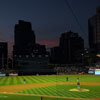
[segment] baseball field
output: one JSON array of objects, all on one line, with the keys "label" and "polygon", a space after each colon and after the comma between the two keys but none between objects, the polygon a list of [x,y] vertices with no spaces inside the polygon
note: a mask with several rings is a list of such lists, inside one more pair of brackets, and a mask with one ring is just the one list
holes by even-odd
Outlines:
[{"label": "baseball field", "polygon": [[[98,75],[37,75],[39,76],[34,75],[32,76],[20,76],[4,77],[0,77],[0,100],[100,100],[100,76]],[[80,85],[80,89],[77,89],[77,78],[79,78]],[[68,77],[68,81],[67,82],[66,77]]]}]

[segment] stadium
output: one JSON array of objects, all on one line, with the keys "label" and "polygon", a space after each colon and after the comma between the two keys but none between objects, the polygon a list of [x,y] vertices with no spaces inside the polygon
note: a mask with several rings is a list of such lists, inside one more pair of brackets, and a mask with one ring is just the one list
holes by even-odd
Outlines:
[{"label": "stadium", "polygon": [[[98,75],[33,75],[29,76],[12,76],[0,77],[0,100],[34,100],[100,100],[100,76]],[[77,78],[79,78],[80,85],[80,89],[77,89]],[[68,80],[66,80],[66,77],[68,77]],[[25,83],[24,81],[25,79]]]},{"label": "stadium", "polygon": [[[1,14],[0,35],[0,93],[0,100],[100,100],[100,6],[96,8],[96,14],[91,17],[94,12],[94,7],[98,6],[99,3],[95,0],[91,3],[89,0],[85,0],[85,2],[72,0],[72,3],[67,0],[38,0],[38,2],[34,0],[19,0],[17,2],[12,0],[6,2],[3,0],[0,2],[1,6],[1,12],[4,12]],[[14,25],[14,29],[12,32],[12,25]],[[34,25],[32,27],[31,21]],[[3,9],[7,7],[7,10]],[[87,47],[89,43],[89,48]],[[86,29],[86,32],[83,30]],[[88,33],[88,35],[84,33]],[[21,18],[20,20],[17,19]],[[19,21],[16,23],[17,20]]]}]

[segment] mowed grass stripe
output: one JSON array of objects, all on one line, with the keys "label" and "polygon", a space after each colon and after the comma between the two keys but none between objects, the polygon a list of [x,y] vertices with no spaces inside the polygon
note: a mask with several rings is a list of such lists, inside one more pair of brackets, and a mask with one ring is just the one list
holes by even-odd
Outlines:
[{"label": "mowed grass stripe", "polygon": [[19,84],[23,84],[24,78],[26,79],[26,84],[37,83],[41,83],[56,82],[65,82],[66,81],[66,77],[68,76],[69,78],[69,82],[76,82],[77,81],[77,77],[79,77],[80,82],[100,82],[100,76],[88,75],[41,75],[39,76],[21,76],[13,77],[13,81],[11,77],[4,77],[0,78],[1,80],[0,81],[0,85],[12,85]]},{"label": "mowed grass stripe", "polygon": [[11,82],[11,77],[5,77],[5,80],[3,82],[4,85],[9,85],[9,82]]},{"label": "mowed grass stripe", "polygon": [[45,81],[46,77],[45,75],[45,78],[41,77],[42,76],[37,76],[39,82],[43,83],[47,82]]},{"label": "mowed grass stripe", "polygon": [[4,79],[4,77],[0,77],[0,81],[3,81]]},{"label": "mowed grass stripe", "polygon": [[[99,91],[100,87],[100,86],[90,86],[82,85],[81,88],[85,88],[91,90],[85,94],[87,98],[88,97],[91,98],[91,97],[96,98],[96,97],[100,97],[100,89]],[[90,88],[89,89],[89,87],[90,87]],[[84,95],[84,94],[83,93],[83,95]]]},{"label": "mowed grass stripe", "polygon": [[41,94],[42,94],[42,92],[37,90],[37,88],[33,90],[32,88],[33,93],[31,94],[38,94],[36,95]]},{"label": "mowed grass stripe", "polygon": [[36,76],[33,77],[31,76],[26,77],[30,80],[30,83],[38,83],[40,82],[36,79],[35,78]]},{"label": "mowed grass stripe", "polygon": [[8,78],[6,77],[2,77],[4,78],[0,81],[0,85],[5,85],[5,81],[6,82]]},{"label": "mowed grass stripe", "polygon": [[70,94],[74,96],[72,97],[81,98],[89,98],[89,94],[87,95],[88,92],[84,93],[85,92],[74,92],[73,94],[73,92]]},{"label": "mowed grass stripe", "polygon": [[20,77],[16,76],[15,78],[16,86],[18,84],[22,84],[22,80],[20,80]]},{"label": "mowed grass stripe", "polygon": [[85,98],[89,98],[94,97],[92,96],[94,95],[89,92],[83,92],[77,93],[78,92],[74,93],[79,97]]},{"label": "mowed grass stripe", "polygon": [[[66,94],[69,94],[69,93],[71,94],[70,92],[67,92],[67,89],[66,88],[65,85],[62,88],[59,88],[59,86],[56,86],[56,90],[59,93],[60,92],[61,93],[61,96],[65,96]],[[58,88],[57,87],[58,87]],[[59,94],[58,94],[59,95]]]},{"label": "mowed grass stripe", "polygon": [[32,89],[33,93],[31,94],[43,95],[45,93],[39,89],[41,88],[37,89],[38,88],[34,89],[36,90]]},{"label": "mowed grass stripe", "polygon": [[[50,77],[47,75],[43,76],[40,78],[45,81],[43,82],[56,82],[56,80],[55,76],[50,76]],[[45,78],[44,79],[44,77],[45,77]]]},{"label": "mowed grass stripe", "polygon": [[[82,95],[84,94],[79,94],[79,92],[71,92],[70,89],[77,88],[77,86],[75,85],[63,85],[65,86],[61,86],[60,88],[64,88],[62,92],[63,93],[65,93],[65,95],[69,95],[70,97],[74,97],[79,98],[77,97],[81,98],[79,97],[83,98]],[[81,93],[82,93],[82,92],[81,91]]]},{"label": "mowed grass stripe", "polygon": [[[90,94],[88,96],[96,98],[94,97],[100,97],[100,86],[85,86],[83,85],[81,86],[87,88],[91,91],[87,93]],[[90,87],[92,88],[89,88]]]},{"label": "mowed grass stripe", "polygon": [[[81,98],[79,97],[84,98],[89,98],[93,96],[88,92],[76,92],[72,91],[74,92],[68,91],[72,88],[77,88],[77,87],[73,85],[72,87],[70,84],[68,89],[68,86],[67,85],[62,88],[66,88],[67,86],[68,90],[67,88],[65,96],[67,94],[72,97],[72,96],[77,98]],[[64,91],[61,92],[64,93]],[[85,88],[85,87],[84,86],[84,88]],[[60,92],[60,91],[59,90],[59,92]]]},{"label": "mowed grass stripe", "polygon": [[31,84],[32,83],[30,79],[27,77],[29,76],[25,77],[27,76],[22,76],[23,82],[24,84],[24,78],[26,82],[26,84]]},{"label": "mowed grass stripe", "polygon": [[40,88],[39,91],[41,91],[43,95],[53,96],[52,95],[52,94],[44,89],[45,88]]},{"label": "mowed grass stripe", "polygon": [[[55,96],[57,96],[57,91],[53,92],[51,91],[55,91],[54,90],[53,86],[52,88],[48,87],[46,88],[47,92],[48,92]],[[44,89],[45,89],[45,88],[44,87]],[[50,90],[50,91],[49,92],[49,90]]]},{"label": "mowed grass stripe", "polygon": [[29,76],[28,78],[30,79],[32,83],[38,83],[36,79],[34,79],[34,76]]},{"label": "mowed grass stripe", "polygon": [[33,92],[31,89],[27,91],[27,94],[32,94]]},{"label": "mowed grass stripe", "polygon": [[[48,92],[49,90],[54,94],[52,95],[57,96],[57,92],[54,86],[53,85],[51,89],[50,85],[48,88],[47,86]],[[55,92],[52,92],[53,91]]]},{"label": "mowed grass stripe", "polygon": [[[39,92],[37,93],[39,94],[53,96],[56,94],[57,94],[57,96],[71,97],[80,98],[98,98],[96,97],[100,98],[100,93],[99,95],[100,91],[100,86],[93,86],[95,87],[90,86],[84,86],[84,88],[87,88],[88,87],[89,90],[93,89],[92,91],[88,92],[72,92],[68,90],[75,88],[77,86],[73,85],[59,85],[57,86],[58,88],[57,90],[56,86],[51,86],[47,87],[36,88],[35,90],[33,89],[35,91]],[[93,91],[94,89],[95,88],[99,90],[97,92]],[[66,88],[66,90],[63,89]],[[54,92],[53,90],[54,88]],[[27,89],[26,91],[28,91]]]},{"label": "mowed grass stripe", "polygon": [[44,79],[42,79],[42,76],[34,76],[35,81],[37,81],[37,83],[44,83]]},{"label": "mowed grass stripe", "polygon": [[38,83],[42,83],[42,81],[39,81],[41,80],[37,77],[39,76],[35,77],[34,76],[34,80]]},{"label": "mowed grass stripe", "polygon": [[[43,76],[37,76],[36,78],[37,78],[38,82],[40,82],[40,83],[45,83],[48,82],[48,80],[50,79],[45,76],[43,77]],[[44,78],[45,77],[45,78]]]},{"label": "mowed grass stripe", "polygon": [[40,89],[36,89],[40,94],[41,95],[49,95],[50,97],[50,93],[49,93],[43,88],[38,88]]},{"label": "mowed grass stripe", "polygon": [[31,88],[29,91],[26,91],[30,94],[34,94],[34,92]]},{"label": "mowed grass stripe", "polygon": [[57,75],[56,78],[56,82],[65,82],[66,80],[67,75],[66,77],[65,75],[61,76]]},{"label": "mowed grass stripe", "polygon": [[43,92],[43,90],[46,91],[49,95],[50,96],[51,96],[55,94],[55,92],[53,93],[49,87],[45,87],[47,88],[40,88]]},{"label": "mowed grass stripe", "polygon": [[[40,81],[42,83],[52,82],[52,80],[49,76],[48,78],[47,75],[45,76],[38,76],[36,77],[38,81]],[[50,80],[50,81],[49,82],[49,80]]]},{"label": "mowed grass stripe", "polygon": [[5,85],[4,83],[8,80],[7,79],[6,77],[2,77],[2,80],[0,80],[0,85],[2,85],[0,86]]},{"label": "mowed grass stripe", "polygon": [[[53,87],[54,90],[55,88],[55,94],[56,92],[57,96],[65,96],[67,92],[66,91],[65,87],[60,89],[58,85],[54,86]],[[52,86],[50,87],[51,89],[52,87]],[[62,92],[59,91],[63,90],[62,91]],[[53,90],[52,89],[52,91],[53,91]]]},{"label": "mowed grass stripe", "polygon": [[27,90],[24,90],[23,93],[27,94],[28,93]]},{"label": "mowed grass stripe", "polygon": [[20,76],[15,77],[18,79],[16,79],[18,84],[23,84],[23,80],[21,76],[19,77]]},{"label": "mowed grass stripe", "polygon": [[14,86],[15,85],[19,83],[18,81],[19,81],[17,77],[16,75],[16,77],[12,77],[13,81]]},{"label": "mowed grass stripe", "polygon": [[[7,82],[9,82],[9,85],[15,84],[12,82],[14,82],[13,77],[8,77],[11,79]],[[14,78],[15,78],[15,77],[14,76]]]},{"label": "mowed grass stripe", "polygon": [[39,83],[43,83],[47,82],[45,83],[50,82],[56,82],[56,75],[42,75],[40,76],[36,76],[35,79],[36,77],[36,81],[37,79]]}]

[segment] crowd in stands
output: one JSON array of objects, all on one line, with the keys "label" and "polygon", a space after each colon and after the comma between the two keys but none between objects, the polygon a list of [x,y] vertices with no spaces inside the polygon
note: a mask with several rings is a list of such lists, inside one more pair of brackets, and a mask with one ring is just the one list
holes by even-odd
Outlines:
[{"label": "crowd in stands", "polygon": [[66,65],[68,66],[56,66],[54,69],[54,71],[58,74],[83,74],[88,72],[88,69],[86,67],[82,66],[70,66]]}]

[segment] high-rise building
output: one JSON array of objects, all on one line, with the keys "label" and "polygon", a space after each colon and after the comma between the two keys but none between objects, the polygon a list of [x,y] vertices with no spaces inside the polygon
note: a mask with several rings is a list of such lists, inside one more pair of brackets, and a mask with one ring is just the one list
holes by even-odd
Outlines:
[{"label": "high-rise building", "polygon": [[30,22],[22,21],[24,20],[19,20],[19,23],[15,25],[15,31],[14,29],[15,34],[14,35],[15,43],[16,47],[18,45],[19,46],[23,46],[33,44],[35,44],[35,35],[33,29],[32,31],[32,26]]},{"label": "high-rise building", "polygon": [[61,48],[59,46],[51,48],[50,53],[50,63],[57,64],[61,64],[62,62],[61,61],[62,57]]},{"label": "high-rise building", "polygon": [[35,43],[35,35],[33,30],[32,29],[31,23],[30,22],[22,21],[24,20],[19,20],[19,23],[15,25],[15,29],[14,32],[15,32],[14,37],[14,48],[13,53],[16,55],[20,54],[18,55],[22,54],[21,55],[29,53],[27,52],[29,51],[30,53],[30,49],[27,48],[25,48],[29,46],[30,48],[30,45],[34,45]]},{"label": "high-rise building", "polygon": [[89,35],[88,34],[89,37],[89,47],[92,49],[96,49],[98,51],[100,48],[100,7],[97,7],[96,11],[96,15],[95,15],[88,20],[88,29],[89,33],[88,31]]},{"label": "high-rise building", "polygon": [[8,46],[7,42],[0,42],[0,69],[6,69],[7,68],[7,64],[8,54]]},{"label": "high-rise building", "polygon": [[[66,32],[65,32],[61,34],[60,41],[60,47],[62,51],[62,58],[61,56],[62,63],[76,63],[77,62],[76,59],[77,56],[76,53],[78,54],[78,50],[79,51],[84,49],[84,40],[77,34],[79,33],[74,33],[70,31]],[[81,54],[80,55],[81,57]]]},{"label": "high-rise building", "polygon": [[91,48],[95,48],[96,46],[97,41],[96,36],[96,16],[91,17],[88,21],[88,27],[89,35],[88,33],[89,39],[89,47]]},{"label": "high-rise building", "polygon": [[15,29],[14,33],[15,31],[14,38],[15,38],[14,41],[13,55],[14,69],[18,70],[19,73],[29,74],[42,73],[47,73],[51,71],[48,68],[48,52],[46,50],[45,45],[36,44],[35,39],[35,35],[33,30],[32,29],[31,23],[29,22],[24,21],[20,20],[19,23],[20,24],[15,25]]},{"label": "high-rise building", "polygon": [[[96,9],[96,16],[98,17],[96,18],[97,22],[96,22],[97,24],[96,24],[96,32],[97,32],[97,43],[99,43],[99,45],[100,45],[100,7],[97,7],[97,9]],[[99,47],[100,47],[100,46]]]}]

